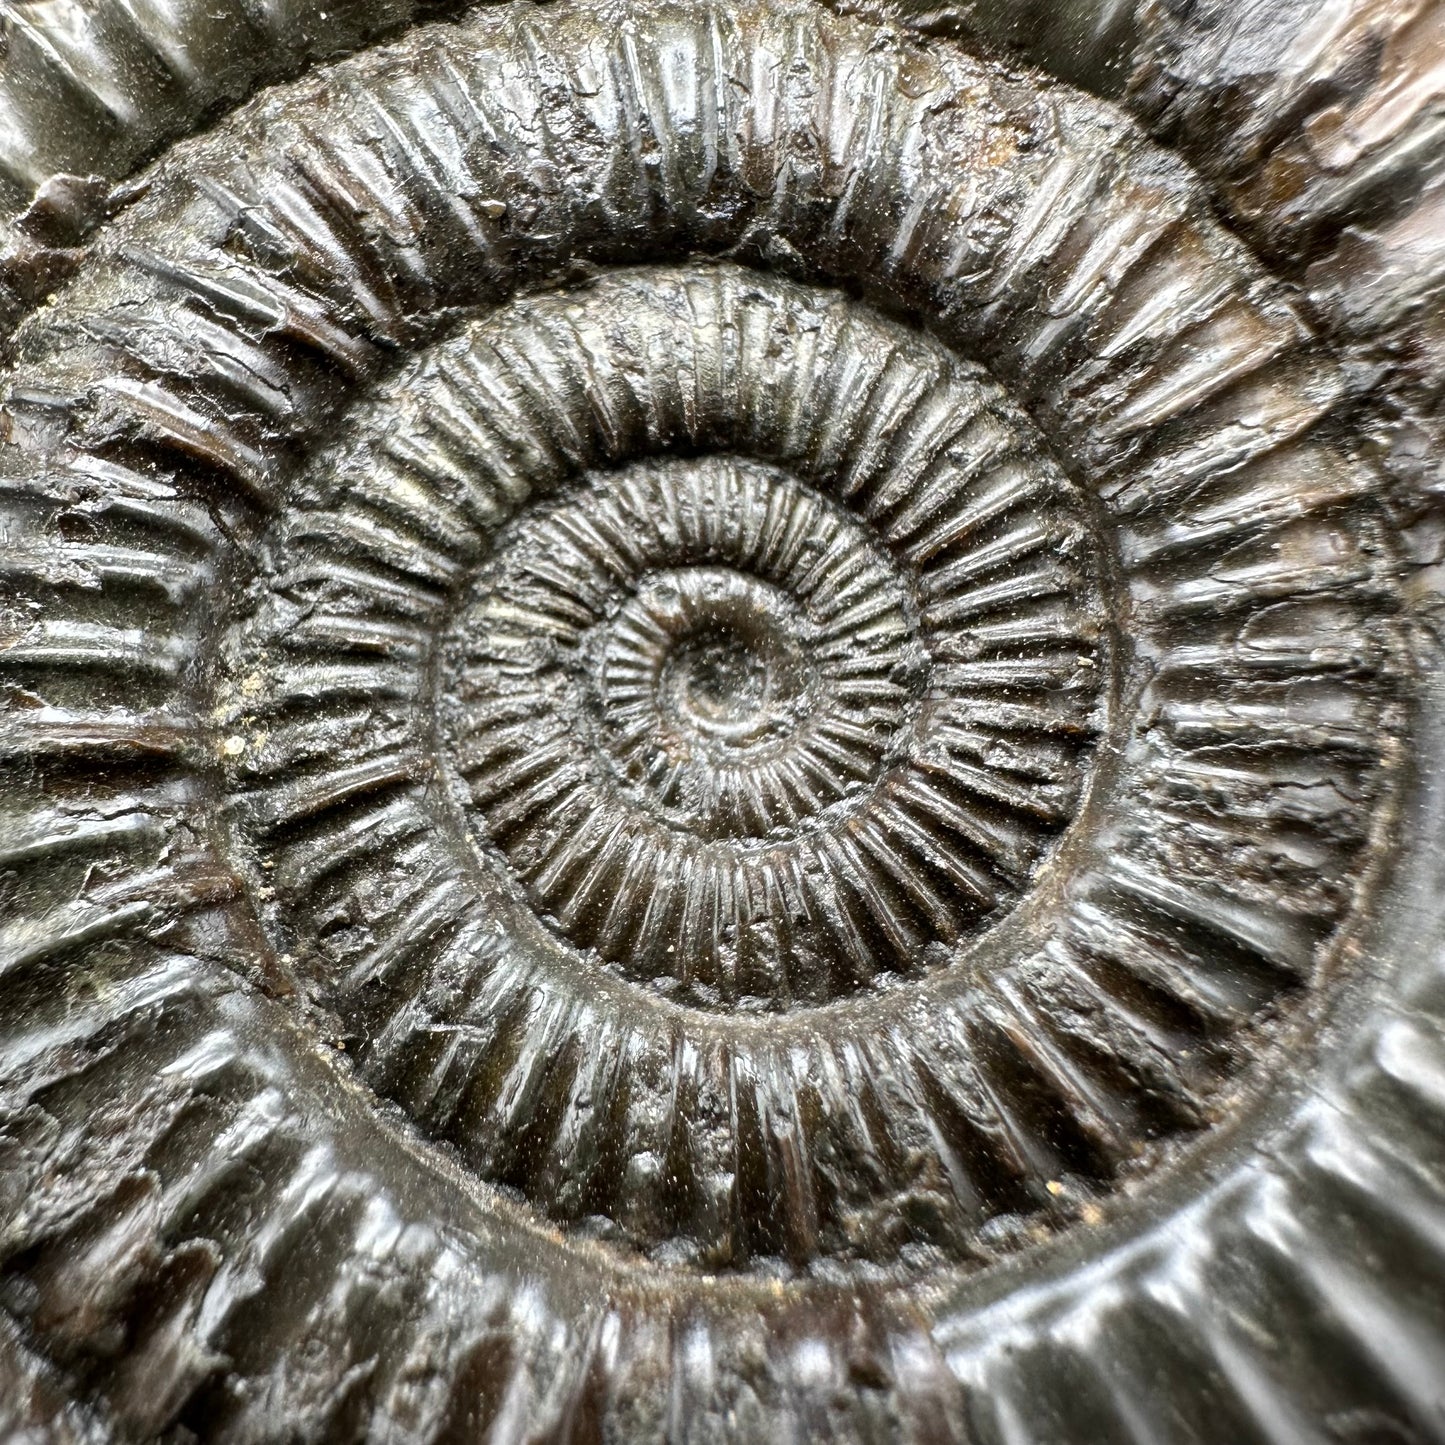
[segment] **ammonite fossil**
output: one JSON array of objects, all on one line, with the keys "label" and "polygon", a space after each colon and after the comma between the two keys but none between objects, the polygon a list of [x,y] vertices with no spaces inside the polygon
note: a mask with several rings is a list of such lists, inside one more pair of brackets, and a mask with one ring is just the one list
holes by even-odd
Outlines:
[{"label": "ammonite fossil", "polygon": [[468,6],[13,1],[0,84],[4,394],[0,756],[0,1422],[33,1440],[955,1440],[973,1443],[1445,1441],[1445,1088],[1438,617],[1445,11],[1433,2],[998,5],[985,12],[807,0],[515,0]]}]

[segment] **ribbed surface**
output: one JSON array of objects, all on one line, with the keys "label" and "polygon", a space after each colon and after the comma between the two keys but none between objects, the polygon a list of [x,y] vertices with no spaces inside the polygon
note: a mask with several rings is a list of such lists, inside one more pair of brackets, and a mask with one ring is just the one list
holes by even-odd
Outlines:
[{"label": "ribbed surface", "polygon": [[[917,969],[929,943],[953,943],[1022,888],[1042,848],[1071,816],[1107,682],[1097,581],[1083,504],[1040,452],[1040,439],[993,388],[942,350],[841,301],[730,269],[634,274],[555,305],[522,303],[443,349],[369,408],[377,440],[350,447],[326,487],[339,501],[288,517],[276,587],[345,565],[405,571],[414,589],[444,584],[516,509],[589,466],[665,449],[744,448],[803,477],[734,462],[672,462],[607,476],[514,527],[470,589],[445,668],[447,760],[466,782],[480,822],[567,934],[642,979],[670,976],[695,1003],[816,1002],[851,991],[881,968]],[[267,741],[242,772],[267,827],[352,807],[371,754],[418,777],[428,765],[397,758],[422,682],[427,591],[360,595],[344,583],[299,620],[292,599],[271,602],[235,672],[254,681],[238,704]],[[750,722],[729,727],[682,716],[671,659],[713,638],[755,658],[771,695]],[[338,727],[357,717],[365,733],[343,759],[309,758],[305,738],[324,731],[323,697]],[[361,714],[391,695],[392,728]],[[426,397],[413,425],[397,426],[411,396]],[[306,851],[319,870],[326,831]],[[269,658],[269,684],[246,658]]]},{"label": "ribbed surface", "polygon": [[[157,168],[148,193],[99,236],[72,286],[17,333],[5,469],[6,753],[4,1071],[9,1214],[0,1296],[63,1376],[142,1438],[176,1424],[242,1439],[631,1430],[640,1435],[1042,1440],[1094,1412],[1102,1439],[1290,1438],[1289,1394],[1241,1343],[1255,1276],[1327,1303],[1313,1338],[1377,1356],[1378,1396],[1340,1404],[1429,1428],[1427,1303],[1376,1346],[1368,1279],[1268,1237],[1280,1216],[1343,1230],[1363,1209],[1338,1158],[1230,1195],[1247,1238],[1168,1254],[1102,1328],[1111,1293],[1039,1305],[1026,1290],[929,1338],[918,1278],[936,1287],[1073,1225],[1084,1239],[1146,1172],[1233,1111],[1240,1066],[1283,1047],[1367,886],[1399,743],[1391,544],[1370,471],[1333,426],[1344,383],[1297,314],[1209,218],[1183,173],[1094,104],[797,4],[635,5],[498,8],[267,95]],[[1151,1420],[1138,1382],[1204,1378],[1197,1415]],[[1035,1352],[1015,1367],[999,1351],[1018,1329]],[[1048,1312],[1084,1322],[1054,1351]],[[1407,1188],[1377,1160],[1371,1188]]]},{"label": "ribbed surface", "polygon": [[298,0],[132,0],[83,5],[71,0],[7,0],[0,13],[0,331],[7,332],[67,276],[78,260],[73,248],[106,216],[108,191],[166,144],[182,138],[199,122],[267,84],[294,77],[310,63],[355,49],[425,14],[442,14],[453,6],[414,0],[337,0],[325,8]]},{"label": "ribbed surface", "polygon": [[[1215,2],[1185,9],[1153,3],[1141,7],[1142,49],[1131,84],[1130,105],[1211,179],[1232,217],[1261,252],[1298,275],[1329,331],[1369,356],[1370,391],[1361,427],[1388,433],[1407,508],[1417,508],[1439,484],[1440,439],[1445,428],[1445,347],[1440,320],[1445,299],[1445,8],[1433,0],[1313,0],[1309,3],[1233,6]],[[1422,446],[1419,410],[1429,414]]]}]

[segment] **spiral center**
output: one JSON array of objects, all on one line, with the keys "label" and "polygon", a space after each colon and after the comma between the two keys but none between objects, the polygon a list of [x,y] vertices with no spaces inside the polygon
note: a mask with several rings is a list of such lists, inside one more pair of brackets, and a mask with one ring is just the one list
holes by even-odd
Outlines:
[{"label": "spiral center", "polygon": [[717,632],[690,639],[678,647],[668,665],[670,693],[681,716],[700,732],[728,740],[752,736],[767,716],[769,703],[775,691],[775,669],[772,658],[755,650],[750,640],[734,632]]},{"label": "spiral center", "polygon": [[[687,568],[655,576],[623,611],[619,629],[636,637],[650,633],[658,661],[653,690],[658,720],[683,739],[737,750],[783,737],[796,726],[808,702],[811,676],[798,642],[810,629],[806,619],[776,588],[726,568]],[[611,694],[627,686],[625,658],[612,649],[603,667],[603,688]]]}]

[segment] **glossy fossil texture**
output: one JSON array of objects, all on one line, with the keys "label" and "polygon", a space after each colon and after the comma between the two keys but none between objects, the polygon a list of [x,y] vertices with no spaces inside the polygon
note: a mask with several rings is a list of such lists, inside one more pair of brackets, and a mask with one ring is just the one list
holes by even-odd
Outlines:
[{"label": "glossy fossil texture", "polygon": [[[1380,24],[1398,39],[1350,125],[1398,136],[1374,210],[1307,176],[1284,211],[1261,176],[1303,175],[1278,106],[1228,144],[1180,117],[1227,71],[1173,7],[1058,13],[1058,35],[1093,26],[1068,75],[1130,61],[1129,100],[1200,165],[1205,179],[1106,103],[969,48],[1022,34],[1025,8],[983,26],[838,13],[810,1],[483,6],[265,91],[186,140],[209,104],[409,15],[267,16],[312,38],[226,78],[198,13],[99,12],[67,82],[103,99],[103,60],[135,43],[191,83],[131,82],[145,115],[65,151],[116,179],[163,139],[177,143],[122,191],[10,251],[15,327],[5,401],[4,882],[0,1288],[13,1417],[86,1438],[732,1438],[1246,1441],[1440,1435],[1439,1127],[1429,900],[1439,861],[1429,712],[1431,340],[1427,265],[1411,273],[1408,310],[1331,308],[1319,279],[1352,245],[1345,218],[1397,218],[1429,191],[1428,6],[1341,20],[1338,43]],[[4,94],[33,127],[46,111],[23,93],[31,55]],[[1295,69],[1333,76],[1332,30]],[[1249,50],[1285,20],[1260,6]]]}]

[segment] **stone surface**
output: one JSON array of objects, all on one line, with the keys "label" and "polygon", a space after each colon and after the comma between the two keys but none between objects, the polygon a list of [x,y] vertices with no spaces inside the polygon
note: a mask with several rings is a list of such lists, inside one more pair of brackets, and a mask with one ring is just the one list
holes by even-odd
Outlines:
[{"label": "stone surface", "polygon": [[[0,1422],[34,1440],[660,1439],[1245,1442],[1445,1440],[1445,1158],[1437,607],[1440,329],[1430,212],[1440,169],[1433,4],[1060,6],[831,8],[809,0],[565,0],[426,10],[350,2],[326,9],[14,5],[0,92],[0,192],[10,223],[0,509]],[[1011,44],[1098,96],[1027,69]]]}]

